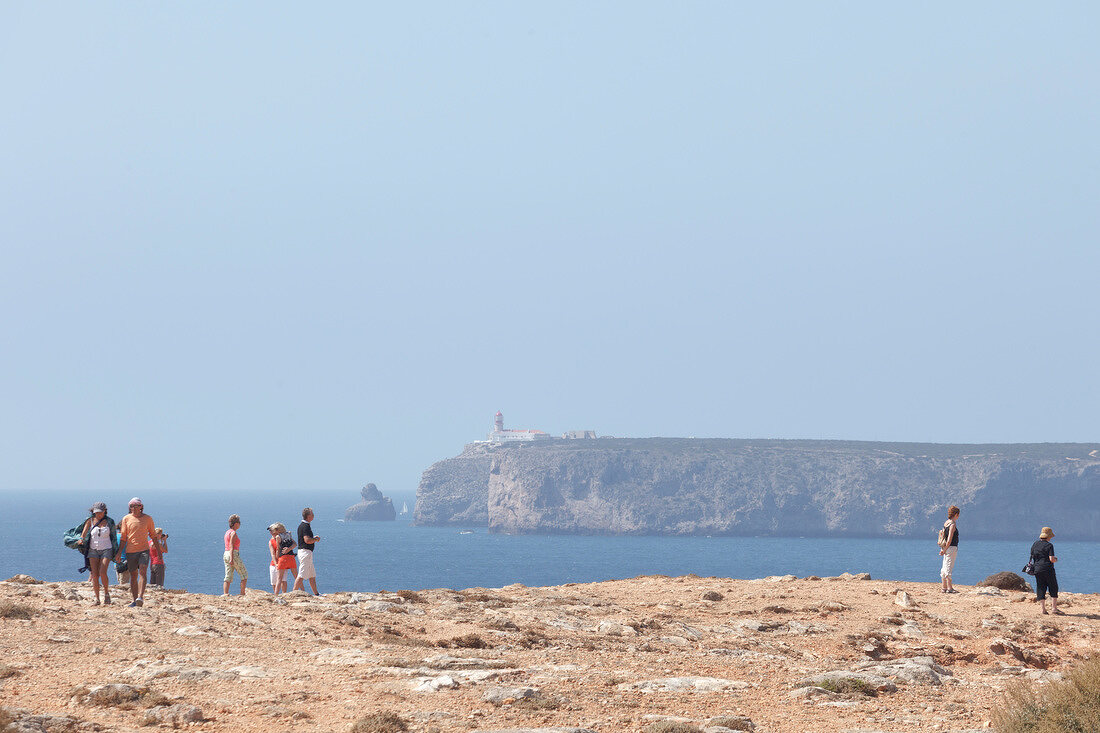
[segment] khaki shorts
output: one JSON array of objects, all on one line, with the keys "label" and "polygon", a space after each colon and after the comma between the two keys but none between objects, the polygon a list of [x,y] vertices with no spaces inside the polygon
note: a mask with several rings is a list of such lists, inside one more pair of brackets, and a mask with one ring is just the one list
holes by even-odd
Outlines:
[{"label": "khaki shorts", "polygon": [[238,573],[242,581],[246,581],[248,576],[243,562],[238,551],[226,551],[223,555],[223,561],[225,565],[225,573],[224,582],[229,583],[233,581],[234,570]]},{"label": "khaki shorts", "polygon": [[310,550],[299,549],[298,554],[298,565],[297,580],[304,580],[316,578],[316,574],[313,561],[313,552]]}]

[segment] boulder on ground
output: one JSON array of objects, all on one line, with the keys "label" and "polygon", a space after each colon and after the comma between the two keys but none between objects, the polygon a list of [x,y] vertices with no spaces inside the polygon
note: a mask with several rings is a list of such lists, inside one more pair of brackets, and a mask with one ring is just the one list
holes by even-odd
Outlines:
[{"label": "boulder on ground", "polygon": [[41,584],[44,582],[25,574],[17,574],[7,579],[5,582],[23,584]]},{"label": "boulder on ground", "polygon": [[188,724],[201,722],[205,719],[202,710],[195,706],[187,704],[175,704],[164,706],[159,706],[146,711],[143,721],[145,725],[155,725],[159,724],[177,728]]},{"label": "boulder on ground", "polygon": [[1013,572],[1000,572],[989,576],[975,585],[980,586],[986,586],[1006,590],[1026,592],[1030,592],[1034,589],[1024,578]]}]

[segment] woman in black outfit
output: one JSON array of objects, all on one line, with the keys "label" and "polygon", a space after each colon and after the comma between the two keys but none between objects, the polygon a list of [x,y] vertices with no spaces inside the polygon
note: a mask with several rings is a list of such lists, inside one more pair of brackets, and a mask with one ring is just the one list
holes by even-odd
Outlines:
[{"label": "woman in black outfit", "polygon": [[1048,590],[1051,597],[1052,607],[1052,614],[1063,615],[1057,608],[1058,584],[1054,564],[1059,559],[1055,556],[1053,545],[1048,541],[1055,536],[1051,527],[1043,527],[1040,535],[1040,539],[1032,545],[1030,553],[1031,559],[1034,563],[1037,598],[1040,602],[1043,614],[1047,614],[1046,597]]}]

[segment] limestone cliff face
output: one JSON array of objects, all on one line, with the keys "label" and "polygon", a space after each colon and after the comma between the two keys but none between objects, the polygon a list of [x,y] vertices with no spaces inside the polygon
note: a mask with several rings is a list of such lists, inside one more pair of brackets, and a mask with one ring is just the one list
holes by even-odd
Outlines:
[{"label": "limestone cliff face", "polygon": [[488,481],[491,459],[491,448],[486,444],[469,444],[460,455],[437,462],[424,472],[418,488],[413,520],[414,525],[427,526],[449,525],[466,526],[486,526],[488,522]]},{"label": "limestone cliff face", "polygon": [[[448,483],[452,506],[459,507],[465,522],[479,514],[475,506],[485,495],[484,523],[493,531],[517,533],[933,536],[951,503],[963,508],[960,535],[972,538],[1031,537],[1044,525],[1053,526],[1061,539],[1100,540],[1100,461],[1089,454],[1098,446],[1078,444],[1008,445],[952,445],[864,443],[836,441],[693,440],[678,439],[602,440],[594,441],[552,441],[533,445],[482,447],[477,460],[489,459],[486,473],[466,452],[457,458],[463,472]],[[447,523],[448,509],[432,498],[440,492],[418,492],[417,513],[436,518],[435,524]],[[424,474],[430,486],[441,486],[449,463],[444,460]]]}]

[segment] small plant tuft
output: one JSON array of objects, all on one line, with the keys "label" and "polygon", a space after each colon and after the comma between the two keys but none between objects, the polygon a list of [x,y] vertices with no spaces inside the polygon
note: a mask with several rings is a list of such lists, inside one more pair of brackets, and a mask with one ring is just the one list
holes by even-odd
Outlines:
[{"label": "small plant tuft", "polygon": [[35,614],[37,609],[27,604],[23,604],[10,601],[4,601],[0,603],[0,618],[9,619],[30,620]]},{"label": "small plant tuft", "polygon": [[742,716],[725,716],[723,717],[716,717],[711,719],[707,722],[707,726],[722,727],[736,731],[755,731],[755,726],[749,718]]},{"label": "small plant tuft", "polygon": [[702,733],[702,729],[694,725],[682,722],[674,721],[659,721],[646,726],[641,733]]},{"label": "small plant tuft", "polygon": [[1057,731],[1100,731],[1100,657],[1096,657],[1072,669],[1061,681],[1050,683],[1038,690],[1020,681],[1006,689],[1004,704],[993,712],[993,723],[998,733],[1053,733]]},{"label": "small plant tuft", "polygon": [[876,693],[873,687],[863,680],[856,678],[842,678],[826,680],[816,683],[814,686],[840,694],[848,694],[853,693],[871,696],[875,696]]},{"label": "small plant tuft", "polygon": [[428,601],[415,591],[409,590],[399,590],[395,592],[397,596],[411,603],[418,604],[428,603]]},{"label": "small plant tuft", "polygon": [[402,733],[409,730],[407,724],[398,714],[388,711],[384,711],[365,716],[356,721],[352,726],[351,733]]},{"label": "small plant tuft", "polygon": [[438,642],[438,646],[445,648],[460,648],[479,649],[490,648],[493,646],[476,634],[471,633],[464,635],[455,637],[451,639]]}]

